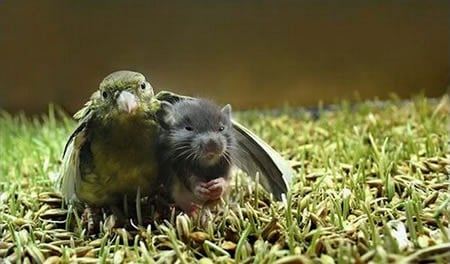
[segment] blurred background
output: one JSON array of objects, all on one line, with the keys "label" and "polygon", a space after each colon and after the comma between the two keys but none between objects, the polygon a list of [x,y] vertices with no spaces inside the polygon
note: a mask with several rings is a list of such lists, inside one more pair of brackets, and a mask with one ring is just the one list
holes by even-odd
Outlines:
[{"label": "blurred background", "polygon": [[328,104],[344,99],[367,98],[388,98],[392,92],[406,98],[419,93],[432,97],[442,96],[446,91],[449,80],[449,1],[273,1],[253,0],[235,1],[231,0],[201,1],[90,1],[86,0],[68,1],[2,0],[0,6],[0,107],[11,112],[23,110],[29,113],[45,112],[49,102],[57,103],[72,113],[81,107],[105,76],[114,70],[125,69],[136,70],[146,75],[156,90],[167,90],[214,99],[220,103],[231,103],[235,109],[270,108],[288,105],[314,106],[321,102]]}]

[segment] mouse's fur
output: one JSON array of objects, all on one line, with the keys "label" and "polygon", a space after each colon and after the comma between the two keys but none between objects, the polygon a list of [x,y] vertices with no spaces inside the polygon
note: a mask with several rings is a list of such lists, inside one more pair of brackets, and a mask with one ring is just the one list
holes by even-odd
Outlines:
[{"label": "mouse's fur", "polygon": [[221,109],[216,104],[204,99],[197,99],[193,100],[183,100],[173,104],[168,104],[164,106],[165,113],[160,138],[159,150],[161,159],[161,177],[167,177],[173,199],[178,207],[190,214],[195,209],[195,205],[212,204],[218,202],[227,189],[234,157],[233,153],[235,149],[235,138],[233,134],[231,119],[231,106],[227,105]]}]

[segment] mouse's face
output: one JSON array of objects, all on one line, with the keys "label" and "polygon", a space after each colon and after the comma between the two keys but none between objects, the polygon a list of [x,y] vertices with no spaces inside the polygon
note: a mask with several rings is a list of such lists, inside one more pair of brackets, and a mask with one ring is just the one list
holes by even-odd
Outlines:
[{"label": "mouse's face", "polygon": [[181,102],[174,105],[174,115],[171,133],[171,140],[180,157],[197,163],[203,166],[212,166],[218,163],[222,159],[226,159],[228,163],[231,163],[231,157],[230,152],[234,146],[234,137],[232,136],[231,115],[231,107],[228,105],[221,109],[216,105],[204,100]]}]

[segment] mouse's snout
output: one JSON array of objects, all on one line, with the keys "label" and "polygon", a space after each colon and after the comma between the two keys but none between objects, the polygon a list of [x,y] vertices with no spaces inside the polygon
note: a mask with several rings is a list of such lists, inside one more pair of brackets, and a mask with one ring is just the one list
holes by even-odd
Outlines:
[{"label": "mouse's snout", "polygon": [[224,151],[225,143],[221,140],[220,136],[215,133],[206,133],[202,135],[199,135],[198,146],[199,149],[201,154],[200,156],[204,159],[209,160],[215,160],[219,158],[220,158]]}]

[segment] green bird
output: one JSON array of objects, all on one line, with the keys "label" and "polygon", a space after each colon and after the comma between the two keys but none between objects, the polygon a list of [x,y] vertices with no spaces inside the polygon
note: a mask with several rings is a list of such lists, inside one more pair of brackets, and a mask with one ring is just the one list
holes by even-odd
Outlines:
[{"label": "green bird", "polygon": [[157,187],[157,177],[158,165],[155,161],[155,139],[158,135],[159,126],[156,116],[160,107],[161,102],[154,97],[154,92],[152,87],[142,74],[129,71],[118,71],[107,76],[100,84],[99,88],[81,110],[73,116],[79,120],[79,124],[67,142],[63,156],[63,162],[60,181],[60,188],[67,201],[81,202],[93,207],[100,207],[120,204],[124,196],[135,197],[138,188],[143,193],[153,193]]},{"label": "green bird", "polygon": [[[130,71],[118,71],[110,74],[101,82],[98,90],[93,93],[89,101],[73,116],[80,122],[69,138],[64,150],[59,183],[59,187],[67,203],[84,204],[92,208],[120,208],[125,198],[134,199],[138,194],[142,196],[152,196],[158,193],[168,194],[171,190],[165,190],[163,185],[164,179],[158,176],[157,141],[164,113],[164,104],[183,100],[197,100],[194,98],[177,95],[170,92],[160,92],[155,95],[152,87],[142,74]],[[259,172],[261,184],[278,199],[282,199],[282,194],[287,193],[293,173],[292,169],[282,157],[266,143],[242,125],[233,120],[233,127],[237,140],[237,152],[240,168],[253,178]]]}]

